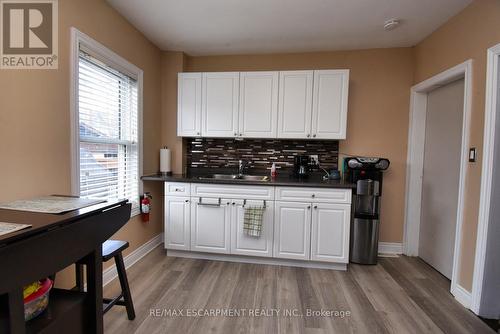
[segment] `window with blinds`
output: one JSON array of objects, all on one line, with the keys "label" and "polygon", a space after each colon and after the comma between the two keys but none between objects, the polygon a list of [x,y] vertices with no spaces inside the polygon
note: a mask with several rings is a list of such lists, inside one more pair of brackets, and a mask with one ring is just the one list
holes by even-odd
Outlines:
[{"label": "window with blinds", "polygon": [[79,182],[80,196],[96,198],[127,198],[132,204],[132,210],[137,212],[139,203],[139,150],[138,105],[138,85],[137,80],[117,70],[89,54],[80,48],[78,64],[78,114],[79,136]]}]

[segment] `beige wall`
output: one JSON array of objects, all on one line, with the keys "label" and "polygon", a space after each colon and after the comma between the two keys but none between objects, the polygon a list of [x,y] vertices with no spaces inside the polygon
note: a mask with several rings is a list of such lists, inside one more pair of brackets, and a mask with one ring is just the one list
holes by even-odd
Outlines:
[{"label": "beige wall", "polygon": [[440,72],[469,59],[473,59],[472,106],[472,113],[470,137],[470,146],[478,148],[478,162],[469,164],[465,200],[466,206],[462,237],[462,255],[460,261],[460,270],[459,283],[465,288],[470,291],[472,287],[472,277],[473,273],[478,215],[481,169],[486,73],[486,51],[489,47],[500,43],[500,0],[477,0],[416,46],[415,51],[415,66],[414,83],[420,82]]},{"label": "beige wall", "polygon": [[[70,27],[75,27],[103,44],[144,70],[144,173],[156,172],[158,168],[158,152],[160,145],[161,120],[160,73],[161,52],[138,31],[102,0],[60,0],[59,5],[59,70],[0,70],[0,201],[4,201],[46,194],[70,194],[70,131],[69,90],[70,76],[69,71]],[[144,188],[154,193],[152,219],[148,224],[144,224],[137,218],[132,219],[115,237],[130,241],[131,246],[126,254],[161,232],[162,203],[161,198],[161,185],[146,183]],[[69,286],[72,282],[72,272],[67,270],[58,276],[58,285]]]},{"label": "beige wall", "polygon": [[340,153],[358,155],[382,156],[390,159],[392,165],[385,175],[382,209],[380,240],[386,242],[401,242],[403,238],[406,156],[409,101],[409,93],[413,80],[413,54],[411,48],[396,48],[353,51],[288,54],[229,56],[186,57],[185,71],[232,71],[318,69],[350,69],[350,77],[347,140],[340,141]]},{"label": "beige wall", "polygon": [[175,173],[182,173],[183,159],[182,138],[177,136],[177,74],[184,71],[185,55],[181,52],[163,52],[161,60],[162,94],[162,134],[161,136],[162,144],[171,148],[172,152],[172,171]]}]

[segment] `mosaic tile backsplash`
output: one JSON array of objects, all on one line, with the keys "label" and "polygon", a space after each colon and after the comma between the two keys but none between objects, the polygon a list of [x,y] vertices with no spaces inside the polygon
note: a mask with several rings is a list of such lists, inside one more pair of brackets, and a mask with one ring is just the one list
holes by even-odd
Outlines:
[{"label": "mosaic tile backsplash", "polygon": [[255,172],[265,172],[271,168],[273,162],[275,162],[277,167],[283,171],[292,170],[295,155],[318,155],[321,167],[328,169],[338,169],[338,152],[339,146],[338,141],[302,140],[262,139],[251,139],[237,140],[229,138],[185,138],[186,160],[188,168],[223,168],[232,167],[237,168],[239,160],[250,161],[249,169]]}]

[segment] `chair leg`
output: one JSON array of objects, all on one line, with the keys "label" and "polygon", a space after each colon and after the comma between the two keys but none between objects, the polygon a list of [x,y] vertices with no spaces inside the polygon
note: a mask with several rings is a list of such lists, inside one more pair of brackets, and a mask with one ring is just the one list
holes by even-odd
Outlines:
[{"label": "chair leg", "polygon": [[129,321],[135,319],[135,313],[133,304],[130,292],[128,281],[124,264],[122,254],[120,253],[114,257],[121,288],[123,295],[126,309]]},{"label": "chair leg", "polygon": [[80,292],[84,292],[84,277],[83,264],[77,263],[75,263],[75,267],[76,285],[76,290]]}]

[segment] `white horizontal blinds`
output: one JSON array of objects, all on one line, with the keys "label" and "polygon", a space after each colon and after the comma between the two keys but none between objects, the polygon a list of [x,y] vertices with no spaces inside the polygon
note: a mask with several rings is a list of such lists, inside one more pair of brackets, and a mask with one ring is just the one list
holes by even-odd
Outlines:
[{"label": "white horizontal blinds", "polygon": [[138,208],[139,190],[138,114],[138,89],[136,80],[114,69],[80,49],[79,60],[78,108],[79,117],[80,159],[80,195],[84,197],[111,198],[128,198],[133,204],[133,208]]}]

